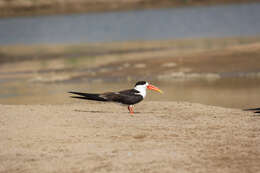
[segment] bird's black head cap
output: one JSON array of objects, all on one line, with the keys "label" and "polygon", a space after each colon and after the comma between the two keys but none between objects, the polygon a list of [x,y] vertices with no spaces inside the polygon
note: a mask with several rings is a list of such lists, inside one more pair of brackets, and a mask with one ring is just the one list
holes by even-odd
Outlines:
[{"label": "bird's black head cap", "polygon": [[144,85],[148,82],[144,81],[138,81],[135,85],[135,86],[140,85]]}]

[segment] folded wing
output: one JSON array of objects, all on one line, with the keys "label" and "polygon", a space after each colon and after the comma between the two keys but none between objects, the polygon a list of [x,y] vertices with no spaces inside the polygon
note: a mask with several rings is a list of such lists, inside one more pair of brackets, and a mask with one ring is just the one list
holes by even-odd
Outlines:
[{"label": "folded wing", "polygon": [[99,94],[90,93],[72,92],[68,92],[72,94],[79,95],[77,96],[70,96],[73,98],[83,99],[87,100],[104,101],[111,101],[120,103],[130,105],[135,104],[141,101],[143,98],[142,96],[137,93],[140,93],[136,90],[132,89],[130,90],[126,90],[118,92],[110,92]]}]

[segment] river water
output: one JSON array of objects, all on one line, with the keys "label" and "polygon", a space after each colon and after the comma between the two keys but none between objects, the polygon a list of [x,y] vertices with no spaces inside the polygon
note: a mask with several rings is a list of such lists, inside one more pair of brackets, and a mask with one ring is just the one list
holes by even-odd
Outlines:
[{"label": "river water", "polygon": [[[50,44],[59,43],[63,44],[80,43],[89,43],[140,40],[165,40],[189,38],[227,37],[240,36],[260,36],[260,3],[253,3],[249,4],[229,5],[223,5],[204,7],[192,7],[146,10],[119,12],[93,13],[85,14],[32,17],[21,17],[0,19],[0,45],[27,44]],[[215,82],[203,82],[199,81],[191,82],[177,82],[173,83],[161,82],[155,83],[165,91],[166,95],[149,94],[148,100],[173,101],[186,101],[227,107],[242,108],[259,106],[260,92],[260,80],[240,78],[236,79],[232,79],[228,78],[219,80]],[[130,88],[133,83],[104,83],[100,84],[90,83],[53,83],[49,84],[31,83],[17,81],[0,80],[0,104],[52,104],[75,103],[66,92],[72,90],[90,92],[96,92],[115,91],[122,89]]]},{"label": "river water", "polygon": [[229,5],[224,5],[201,7],[195,7],[175,8],[163,9],[143,10],[116,12],[95,13],[81,14],[34,17],[21,17],[0,19],[0,45],[15,44],[35,44],[64,43],[68,44],[72,43],[93,42],[126,41],[133,40],[158,40],[188,38],[213,37],[252,36],[260,34],[260,3],[253,3],[249,4]]}]

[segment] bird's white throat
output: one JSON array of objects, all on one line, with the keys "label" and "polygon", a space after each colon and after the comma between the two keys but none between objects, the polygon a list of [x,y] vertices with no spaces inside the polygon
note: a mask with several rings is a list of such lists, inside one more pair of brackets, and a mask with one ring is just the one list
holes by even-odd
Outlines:
[{"label": "bird's white throat", "polygon": [[143,98],[145,98],[146,94],[146,85],[137,85],[137,87],[136,85],[134,89],[140,92],[139,94],[142,95]]}]

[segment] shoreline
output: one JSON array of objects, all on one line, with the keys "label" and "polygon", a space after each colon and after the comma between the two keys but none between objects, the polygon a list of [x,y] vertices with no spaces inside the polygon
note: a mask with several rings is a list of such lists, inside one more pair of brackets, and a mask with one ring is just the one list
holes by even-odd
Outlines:
[{"label": "shoreline", "polygon": [[[7,79],[18,78],[27,79],[32,82],[41,82],[45,83],[52,82],[60,82],[79,81],[87,79],[91,81],[92,79],[101,80],[105,79],[119,81],[123,78],[129,82],[129,79],[140,80],[138,76],[146,77],[150,79],[149,76],[155,76],[150,80],[157,80],[161,81],[170,80],[201,80],[199,79],[213,80],[225,77],[239,77],[260,78],[260,72],[258,68],[258,64],[260,44],[259,37],[244,37],[237,38],[195,39],[186,39],[180,40],[119,42],[90,44],[60,45],[34,45],[28,46],[24,45],[0,46],[0,53],[2,57],[0,61],[0,76]],[[249,61],[243,57],[251,57]],[[233,64],[231,69],[229,64]]]},{"label": "shoreline", "polygon": [[94,2],[90,0],[85,1],[81,0],[77,0],[72,2],[68,0],[62,1],[62,2],[58,0],[46,2],[47,1],[40,0],[36,2],[32,1],[25,1],[14,0],[10,2],[7,0],[0,0],[0,18],[10,17],[25,16],[55,15],[60,14],[66,14],[85,13],[98,12],[121,11],[143,9],[170,8],[175,7],[198,6],[221,5],[227,4],[250,3],[260,2],[259,0],[224,0],[216,1],[218,0],[202,1],[204,0],[194,1],[190,0],[184,1],[172,0],[174,1],[168,0],[163,0],[159,2],[152,0],[137,0],[133,1],[129,0],[123,1],[116,0],[104,1],[96,1]]}]

